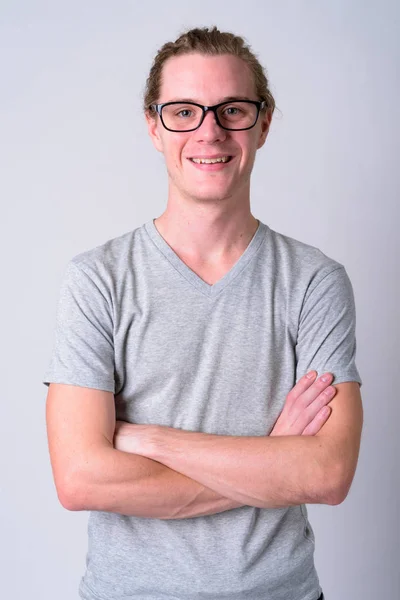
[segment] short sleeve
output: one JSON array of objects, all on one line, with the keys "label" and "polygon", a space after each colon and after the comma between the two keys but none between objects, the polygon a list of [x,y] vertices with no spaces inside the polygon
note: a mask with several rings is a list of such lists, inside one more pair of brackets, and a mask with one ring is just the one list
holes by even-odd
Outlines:
[{"label": "short sleeve", "polygon": [[356,323],[355,303],[353,289],[345,268],[341,265],[327,274],[312,290],[306,293],[300,315],[296,348],[296,382],[310,370],[316,370],[319,376],[328,371],[334,375],[333,384],[350,381],[358,381],[361,387],[362,381],[355,362],[356,356],[356,339],[355,335]]},{"label": "short sleeve", "polygon": [[94,388],[115,393],[114,364],[113,322],[111,305],[106,295],[80,265],[70,261],[67,266],[60,290],[56,316],[56,323],[52,355],[42,382],[48,386],[51,382]]}]

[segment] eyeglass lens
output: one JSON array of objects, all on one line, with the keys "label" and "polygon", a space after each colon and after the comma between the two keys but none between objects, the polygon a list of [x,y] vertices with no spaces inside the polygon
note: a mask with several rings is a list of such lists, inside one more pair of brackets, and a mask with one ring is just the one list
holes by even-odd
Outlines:
[{"label": "eyeglass lens", "polygon": [[[222,126],[232,130],[249,128],[255,124],[257,117],[257,106],[251,103],[242,102],[233,102],[222,105],[217,109],[218,118]],[[162,117],[167,128],[180,131],[184,131],[196,128],[200,123],[202,116],[202,110],[200,107],[186,103],[174,103],[163,107],[162,112]]]}]

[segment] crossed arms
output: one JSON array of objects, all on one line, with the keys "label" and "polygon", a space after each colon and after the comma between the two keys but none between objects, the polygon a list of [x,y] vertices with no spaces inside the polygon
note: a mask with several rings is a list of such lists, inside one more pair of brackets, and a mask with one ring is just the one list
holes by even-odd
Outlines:
[{"label": "crossed arms", "polygon": [[115,407],[113,393],[70,385],[50,384],[46,412],[50,458],[58,496],[62,505],[69,510],[97,510],[160,519],[185,518],[216,513],[246,505],[270,508],[307,503],[338,504],[346,498],[352,482],[358,459],[363,418],[360,390],[357,381],[335,384],[337,393],[329,403],[331,414],[315,434],[301,435],[289,421],[281,422],[280,434],[261,437],[222,436],[185,431],[156,425],[131,425],[126,435],[116,435]]}]

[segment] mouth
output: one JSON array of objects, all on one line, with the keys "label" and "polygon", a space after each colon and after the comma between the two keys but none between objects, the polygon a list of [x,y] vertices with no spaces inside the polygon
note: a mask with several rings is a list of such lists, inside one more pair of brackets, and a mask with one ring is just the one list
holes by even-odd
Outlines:
[{"label": "mouth", "polygon": [[234,158],[231,154],[223,156],[212,158],[200,158],[196,157],[188,158],[189,162],[195,167],[201,170],[210,171],[215,171],[224,169]]},{"label": "mouth", "polygon": [[226,163],[230,161],[233,157],[230,155],[225,155],[223,156],[211,158],[203,157],[205,158],[196,157],[192,157],[188,159],[195,163],[198,164],[209,164]]}]

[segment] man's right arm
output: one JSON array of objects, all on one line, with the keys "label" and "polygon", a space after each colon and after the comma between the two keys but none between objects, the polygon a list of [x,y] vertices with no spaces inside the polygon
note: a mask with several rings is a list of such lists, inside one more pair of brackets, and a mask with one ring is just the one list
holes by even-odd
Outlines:
[{"label": "man's right arm", "polygon": [[114,512],[126,515],[164,519],[179,519],[212,514],[236,508],[242,505],[153,460],[118,450],[112,446],[116,420],[114,398],[112,392],[70,385],[50,383],[46,405],[46,416],[48,440],[52,470],[58,496],[62,505],[69,510],[90,510]]},{"label": "man's right arm", "polygon": [[[113,444],[116,421],[114,397],[111,392],[77,386],[51,383],[48,391],[46,413],[49,448],[53,474],[59,499],[62,505],[69,510],[92,510],[114,512],[127,515],[164,519],[180,519],[214,514],[242,506],[242,504],[226,497],[154,460],[116,449]],[[320,379],[314,383],[315,377],[310,378],[303,376],[288,395],[283,409],[270,435],[315,435],[329,418],[330,408],[324,413],[324,409],[334,396],[324,393],[330,381],[324,384]]]}]

